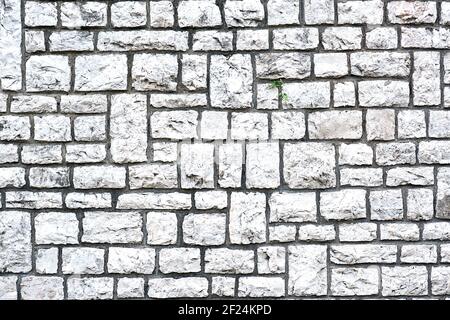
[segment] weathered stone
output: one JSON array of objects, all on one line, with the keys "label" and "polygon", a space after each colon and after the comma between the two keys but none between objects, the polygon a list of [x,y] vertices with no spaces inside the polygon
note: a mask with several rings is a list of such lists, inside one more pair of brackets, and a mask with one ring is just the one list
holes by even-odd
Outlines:
[{"label": "weathered stone", "polygon": [[407,107],[410,99],[409,96],[410,92],[409,83],[405,81],[383,80],[376,80],[374,81],[363,81],[359,82],[359,98],[360,106],[367,107]]},{"label": "weathered stone", "polygon": [[238,296],[243,297],[280,297],[284,296],[285,290],[285,282],[283,278],[277,277],[240,277],[238,285]]},{"label": "weathered stone", "polygon": [[40,56],[31,56],[26,63],[26,78],[27,90],[32,92],[39,91],[69,91],[70,87],[70,68],[68,58],[64,56],[46,55]]},{"label": "weathered stone", "polygon": [[281,78],[290,79],[303,79],[309,76],[311,72],[311,59],[309,55],[302,53],[262,53],[256,55],[256,73],[258,78],[265,79],[277,79]]},{"label": "weathered stone", "polygon": [[142,229],[142,215],[137,212],[86,212],[82,221],[83,231],[82,241],[89,243],[137,243],[141,241],[143,236]]},{"label": "weathered stone", "polygon": [[324,143],[315,143],[305,142],[294,144],[285,144],[284,149],[284,177],[289,187],[294,189],[297,188],[319,189],[333,187],[336,185],[335,167],[335,149],[332,144]]},{"label": "weathered stone", "polygon": [[133,62],[132,73],[133,81],[132,85],[136,90],[141,91],[153,90],[158,91],[175,91],[177,87],[178,67],[177,59],[176,55],[166,54],[138,54],[134,56]]},{"label": "weathered stone", "polygon": [[30,186],[38,188],[60,188],[69,187],[70,183],[69,168],[61,167],[55,167],[51,168],[43,167],[36,167],[30,169],[29,174]]},{"label": "weathered stone", "polygon": [[167,249],[161,249],[159,253],[159,269],[162,273],[166,274],[171,273],[183,273],[198,272],[201,270],[200,263],[200,249],[196,248],[169,248]]},{"label": "weathered stone", "polygon": [[275,226],[269,226],[269,241],[272,242],[291,242],[295,241],[296,235],[296,227],[293,225],[277,225]]},{"label": "weathered stone", "polygon": [[113,273],[121,273],[128,274],[133,273],[146,274],[150,274],[154,272],[155,266],[155,250],[151,248],[118,248],[114,247],[109,249],[108,262],[108,272]]},{"label": "weathered stone", "polygon": [[323,217],[328,220],[346,220],[357,219],[366,217],[366,190],[350,189],[352,190],[346,190],[327,192],[322,192],[320,195],[320,212]]},{"label": "weathered stone", "polygon": [[268,25],[276,25],[295,24],[299,24],[299,14],[300,6],[297,0],[269,0],[267,4],[268,18]]},{"label": "weathered stone", "polygon": [[219,163],[218,182],[221,187],[226,188],[230,188],[237,187],[241,186],[242,169],[243,159],[243,145],[236,143],[233,144],[230,143],[219,146]]},{"label": "weathered stone", "polygon": [[319,34],[317,28],[289,28],[287,29],[275,29],[273,32],[273,45],[274,49],[281,50],[308,50],[317,48],[319,44]]},{"label": "weathered stone", "polygon": [[246,151],[246,184],[247,188],[277,188],[280,184],[279,153],[279,145],[276,143],[248,143]]},{"label": "weathered stone", "polygon": [[73,174],[73,183],[76,189],[111,188],[121,188],[125,187],[125,180],[126,172],[125,168],[121,167],[107,166],[85,166],[81,167],[75,167]]},{"label": "weathered stone", "polygon": [[114,27],[136,27],[145,25],[147,21],[147,14],[146,3],[142,1],[133,1],[129,2],[123,2],[113,3],[111,6],[111,22]]},{"label": "weathered stone", "polygon": [[[31,222],[29,213],[23,212],[10,211],[0,213],[0,272],[25,273],[31,271],[32,267]],[[11,297],[11,294],[0,290],[3,297],[4,293],[7,297]],[[7,283],[3,284],[8,287]]]},{"label": "weathered stone", "polygon": [[231,243],[240,244],[261,243],[266,241],[266,217],[265,213],[266,209],[266,198],[264,194],[260,193],[253,193],[233,192],[231,195],[231,199],[229,217],[229,234]]},{"label": "weathered stone", "polygon": [[411,241],[415,241],[419,240],[419,233],[420,233],[418,225],[410,223],[389,223],[380,225],[380,240],[396,240]]},{"label": "weathered stone", "polygon": [[301,241],[316,241],[320,242],[325,241],[331,241],[335,239],[336,235],[334,226],[330,225],[322,225],[306,224],[308,225],[303,225],[299,227],[298,234],[298,239]]},{"label": "weathered stone", "polygon": [[392,190],[371,191],[369,197],[371,209],[371,220],[401,220],[403,216],[403,209],[402,194],[400,189],[390,189]]},{"label": "weathered stone", "polygon": [[37,215],[35,219],[35,235],[36,243],[41,244],[78,244],[79,222],[75,213],[65,212],[44,212]]},{"label": "weathered stone", "polygon": [[150,1],[150,23],[151,27],[158,27],[165,28],[172,27],[174,23],[174,7],[172,1]]},{"label": "weathered stone", "polygon": [[129,166],[129,181],[130,189],[155,188],[176,188],[178,184],[177,179],[177,169],[176,165],[172,164],[148,164],[144,165],[139,165]]},{"label": "weathered stone", "polygon": [[16,113],[21,113],[28,112],[32,113],[57,112],[57,102],[55,98],[46,96],[30,95],[32,96],[24,95],[20,95],[18,96],[14,96],[11,100],[11,112]]},{"label": "weathered stone", "polygon": [[222,23],[221,15],[219,7],[212,1],[202,0],[198,1],[194,1],[184,0],[179,3],[178,8],[178,23],[180,27],[207,27],[220,26]]},{"label": "weathered stone", "polygon": [[43,249],[39,249],[36,256],[36,272],[42,274],[56,274],[58,270],[58,260],[59,262],[58,253],[59,249],[55,247],[53,248]]},{"label": "weathered stone", "polygon": [[383,183],[383,170],[380,168],[344,168],[340,170],[340,182],[341,186],[370,186],[368,187],[381,186]]},{"label": "weathered stone", "polygon": [[398,121],[398,137],[402,139],[415,138],[422,138],[426,136],[425,112],[417,110],[400,110],[397,117]]},{"label": "weathered stone", "polygon": [[35,129],[34,131],[35,135],[35,139],[39,141],[69,141],[72,139],[71,128],[71,122],[69,116],[50,115],[44,116],[34,117],[35,123]]},{"label": "weathered stone", "polygon": [[26,169],[17,167],[18,168],[11,167],[7,167],[9,168],[0,168],[0,188],[5,188],[9,187],[20,188],[24,186],[26,182],[25,181],[25,170]]},{"label": "weathered stone", "polygon": [[181,187],[186,189],[195,188],[193,189],[210,188],[214,187],[214,144],[182,144],[181,149],[180,158],[181,168],[180,173]]},{"label": "weathered stone", "polygon": [[349,81],[347,82],[335,83],[333,94],[334,100],[334,106],[337,107],[355,106],[356,99],[356,95],[355,84]]},{"label": "weathered stone", "polygon": [[257,253],[258,263],[257,265],[258,269],[258,273],[263,274],[268,274],[285,273],[285,268],[286,250],[282,247],[277,247],[269,246],[267,247],[262,247],[258,248]]},{"label": "weathered stone", "polygon": [[366,44],[369,49],[393,49],[397,48],[398,42],[398,35],[396,29],[391,27],[375,27],[366,33]]},{"label": "weathered stone", "polygon": [[283,101],[283,108],[288,109],[309,109],[328,108],[330,105],[330,94],[331,88],[329,82],[305,82],[303,83],[288,83],[283,86],[283,93],[288,97],[286,101]]},{"label": "weathered stone", "polygon": [[450,219],[450,170],[447,168],[439,168],[437,172],[437,183],[436,206],[436,216],[440,218]]},{"label": "weathered stone", "polygon": [[381,143],[376,146],[376,162],[380,165],[386,165],[409,164],[415,164],[416,160],[415,152],[417,147],[412,143],[398,143],[394,142],[392,143]]},{"label": "weathered stone", "polygon": [[66,161],[69,163],[96,163],[105,160],[106,156],[106,149],[104,144],[77,144],[75,145],[66,145]]},{"label": "weathered stone", "polygon": [[331,291],[333,295],[340,296],[358,296],[375,295],[378,293],[379,271],[378,267],[369,267],[365,268],[340,268],[332,269],[331,276]]},{"label": "weathered stone", "polygon": [[147,222],[146,226],[148,234],[147,239],[148,244],[155,245],[162,245],[175,244],[177,241],[177,217],[175,213],[165,212],[151,212],[147,214]]},{"label": "weathered stone", "polygon": [[212,278],[211,290],[211,294],[215,295],[216,296],[233,297],[235,292],[235,279],[232,277],[228,277],[218,276]]},{"label": "weathered stone", "polygon": [[304,0],[304,10],[305,20],[306,24],[332,24],[334,21],[334,15],[335,11],[334,2],[333,0]]},{"label": "weathered stone", "polygon": [[361,111],[324,111],[320,112],[309,113],[308,124],[309,135],[310,139],[359,139],[362,135],[362,115]]},{"label": "weathered stone", "polygon": [[441,102],[440,68],[440,60],[438,52],[415,52],[414,55],[413,89],[413,99],[414,105],[418,106],[439,105]]},{"label": "weathered stone", "polygon": [[[149,31],[145,30],[136,30],[131,31],[110,31],[100,32],[98,38],[98,49],[101,51],[131,51],[154,50],[186,51],[188,48],[188,34],[185,32],[177,31],[153,30]],[[173,62],[163,55],[157,55],[141,54],[137,56],[140,61],[136,65],[136,74],[142,75],[153,70],[142,69],[143,74],[139,73],[139,68],[145,68],[146,65],[145,60],[153,58],[153,60],[159,59],[163,59],[170,63]],[[171,70],[168,64],[164,69],[155,68],[155,72],[161,77],[167,72]],[[143,78],[136,89],[146,90],[139,87],[148,85]],[[167,57],[171,57],[172,55],[167,55]],[[171,67],[177,67],[176,64]],[[160,71],[164,74],[159,74]],[[177,56],[173,55],[174,58]]]},{"label": "weathered stone", "polygon": [[352,264],[375,263],[395,263],[397,256],[397,249],[396,245],[388,245],[366,244],[346,244],[344,245],[332,245],[330,252],[330,261],[336,264]]},{"label": "weathered stone", "polygon": [[128,278],[120,278],[118,279],[117,290],[117,294],[118,298],[143,298],[144,296],[144,292],[145,280],[141,278],[130,278],[126,277]]},{"label": "weathered stone", "polygon": [[348,165],[371,165],[373,162],[373,152],[372,148],[368,145],[360,143],[348,144],[342,143],[339,148],[339,164],[343,165],[347,164]]},{"label": "weathered stone", "polygon": [[192,44],[193,51],[233,51],[233,32],[221,31],[209,30],[207,31],[198,31],[194,33],[193,38],[193,46]]},{"label": "weathered stone", "polygon": [[80,91],[94,91],[117,90],[125,90],[127,87],[127,59],[125,55],[115,55],[109,54],[107,55],[99,55],[77,56],[75,60],[75,90]]},{"label": "weathered stone", "polygon": [[224,191],[199,191],[195,193],[195,206],[197,209],[201,209],[205,210],[210,209],[223,209],[227,208],[227,193]]},{"label": "weathered stone", "polygon": [[304,137],[306,129],[305,126],[305,116],[302,112],[298,111],[288,111],[284,112],[273,112],[271,116],[271,137],[274,139],[284,140],[293,139],[300,139]]},{"label": "weathered stone", "polygon": [[241,27],[258,26],[260,22],[264,19],[264,8],[262,4],[259,0],[227,0],[224,6],[225,21],[229,27]]},{"label": "weathered stone", "polygon": [[398,1],[394,1],[389,3],[387,7],[388,13],[388,18],[391,23],[405,24],[435,23],[437,16],[436,3],[428,1],[418,2]]},{"label": "weathered stone", "polygon": [[53,144],[49,145],[43,145],[35,144],[33,145],[27,145],[23,146],[21,154],[22,158],[22,162],[26,164],[41,164],[62,163],[62,153],[61,146]]},{"label": "weathered stone", "polygon": [[235,54],[228,57],[222,56],[211,56],[211,62],[210,85],[210,90],[211,106],[217,108],[248,108],[252,106],[252,89],[253,79],[250,55],[239,54]]},{"label": "weathered stone", "polygon": [[119,196],[117,206],[118,209],[166,209],[170,210],[183,209],[190,209],[192,205],[191,200],[190,194],[182,193],[178,192],[166,193],[154,193],[148,192],[146,193],[133,193],[123,194]]},{"label": "weathered stone", "polygon": [[428,291],[428,273],[425,266],[414,266],[410,267],[382,267],[382,296],[400,296],[407,295],[411,296],[426,295]]},{"label": "weathered stone", "polygon": [[50,35],[49,40],[49,45],[50,51],[56,52],[69,51],[90,51],[94,49],[94,37],[93,33],[85,31],[61,31],[59,32],[54,32]]},{"label": "weathered stone", "polygon": [[326,265],[327,257],[327,247],[320,245],[297,245],[295,246],[289,246],[289,254],[288,259],[289,269],[288,292],[290,295],[301,296],[307,296],[311,295],[316,296],[322,296],[327,294],[327,269]]},{"label": "weathered stone", "polygon": [[431,220],[434,214],[433,205],[433,193],[431,189],[409,189],[407,197],[407,215],[408,219],[413,220]]},{"label": "weathered stone", "polygon": [[44,192],[22,191],[5,192],[6,206],[8,208],[40,209],[57,208],[62,208],[62,194],[57,192]]},{"label": "weathered stone", "polygon": [[183,241],[188,244],[199,245],[220,245],[225,242],[226,230],[226,218],[225,214],[189,214],[184,217],[182,228],[183,228]]},{"label": "weathered stone", "polygon": [[268,118],[267,114],[261,113],[232,113],[231,122],[231,138],[235,140],[268,140]]},{"label": "weathered stone", "polygon": [[215,273],[238,274],[245,274],[252,273],[255,267],[254,258],[254,250],[239,250],[224,248],[218,249],[207,249],[205,252],[205,273]]},{"label": "weathered stone", "polygon": [[325,50],[335,50],[339,51],[346,50],[353,50],[361,48],[362,36],[362,31],[360,27],[328,27],[323,31],[322,38],[322,44]]},{"label": "weathered stone", "polygon": [[129,95],[125,94],[113,96],[111,100],[110,130],[111,144],[111,154],[114,162],[122,163],[131,162],[139,162],[147,160],[147,103],[145,95]]},{"label": "weathered stone", "polygon": [[114,282],[113,278],[105,277],[95,277],[97,278],[89,277],[80,278],[75,276],[67,279],[67,298],[71,300],[97,300],[112,299],[113,295],[113,286]]},{"label": "weathered stone", "polygon": [[166,278],[152,279],[148,280],[148,296],[152,298],[171,298],[194,297],[200,298],[208,296],[208,281],[206,278],[194,277],[187,277],[185,278]]},{"label": "weathered stone", "polygon": [[339,224],[339,238],[341,242],[351,242],[370,241],[374,241],[377,237],[377,226],[375,223],[362,222],[358,223]]},{"label": "weathered stone", "polygon": [[430,185],[434,184],[433,167],[400,167],[398,168],[394,168],[387,171],[386,184],[388,186],[411,185]]},{"label": "weathered stone", "polygon": [[216,111],[203,111],[201,118],[201,137],[204,139],[218,140],[221,139],[227,139],[229,129],[228,128],[228,115],[226,112]]},{"label": "weathered stone", "polygon": [[373,109],[367,110],[366,117],[366,132],[368,140],[394,140],[395,136],[396,127],[395,120],[395,111],[386,109]]},{"label": "weathered stone", "polygon": [[435,245],[429,245],[427,244],[423,245],[419,245],[413,244],[415,245],[403,245],[401,249],[401,253],[400,260],[405,263],[437,263],[437,250]]},{"label": "weathered stone", "polygon": [[269,49],[269,34],[268,30],[239,30],[237,33],[237,39],[236,46],[237,50],[265,50]]},{"label": "weathered stone", "polygon": [[[207,60],[205,56],[193,54],[187,55],[182,55],[182,84],[189,90],[203,89],[207,87]],[[154,3],[159,3],[158,1]]]},{"label": "weathered stone", "polygon": [[270,222],[302,222],[311,221],[315,222],[317,220],[317,216],[316,195],[313,193],[273,193],[269,199],[270,213]]},{"label": "weathered stone", "polygon": [[107,22],[107,4],[100,2],[88,1],[90,2],[63,2],[61,5],[61,21],[63,26],[71,28],[88,27],[106,26]]},{"label": "weathered stone", "polygon": [[153,138],[166,138],[174,140],[179,140],[193,138],[197,138],[198,112],[191,110],[187,111],[168,111],[154,112],[151,116],[150,120],[151,124],[151,134]]},{"label": "weathered stone", "polygon": [[21,281],[21,295],[22,299],[27,300],[61,300],[64,298],[63,285],[63,278],[59,277],[30,276],[25,276]]},{"label": "weathered stone", "polygon": [[409,75],[410,71],[410,56],[408,53],[372,52],[358,52],[350,54],[351,66],[351,73],[356,76],[373,77],[405,77]]},{"label": "weathered stone", "polygon": [[[81,247],[76,248],[63,248],[62,253],[62,272],[65,274],[100,274],[104,272],[104,249],[91,248]],[[113,272],[112,269],[108,271]]]},{"label": "weathered stone", "polygon": [[383,21],[383,2],[379,0],[370,0],[368,1],[356,1],[344,2],[338,3],[338,22],[341,24],[363,24],[361,23],[370,24],[381,24]]}]

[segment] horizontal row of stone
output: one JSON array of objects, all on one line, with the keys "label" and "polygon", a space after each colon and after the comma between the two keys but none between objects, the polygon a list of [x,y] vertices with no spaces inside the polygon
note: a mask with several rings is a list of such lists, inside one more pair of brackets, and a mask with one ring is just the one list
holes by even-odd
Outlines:
[{"label": "horizontal row of stone", "polygon": [[[134,1],[113,3],[109,6],[103,2],[62,2],[59,13],[57,5],[51,2],[43,2],[27,1],[25,8],[25,25],[33,27],[40,26],[57,26],[59,21],[62,27],[72,28],[87,27],[140,27],[171,28],[177,25],[182,28],[195,27],[199,28],[218,27],[225,25],[229,27],[254,27],[266,25],[272,26],[304,23],[308,25],[325,24],[381,24],[385,23],[402,24],[433,24],[437,22],[444,24],[450,24],[450,5],[445,2],[438,6],[436,1],[390,1],[386,8],[386,21],[384,17],[385,11],[384,2],[380,0],[338,2],[335,9],[335,0],[305,0],[300,11],[300,0],[269,0],[265,6],[260,0],[247,0],[243,1],[229,0],[220,5],[213,1],[206,0],[196,1],[182,0],[174,6],[171,1],[150,1],[148,7],[146,1]],[[438,22],[438,8],[441,12]],[[111,15],[108,18],[108,7]],[[175,21],[175,8],[177,13]]]},{"label": "horizontal row of stone", "polygon": [[[266,51],[270,48],[277,50],[314,50],[320,47],[327,51],[340,51],[366,49],[390,50],[399,48],[398,32],[403,36],[399,46],[406,49],[415,48],[440,49],[450,48],[450,43],[447,39],[450,33],[450,28],[401,28],[399,32],[393,27],[378,27],[368,31],[364,38],[362,29],[357,27],[330,27],[321,31],[316,28],[279,28],[272,31],[265,29],[252,30],[248,29],[237,31],[236,35],[231,31],[210,30],[204,31],[197,31],[192,34],[192,44],[190,45],[188,31],[150,31],[146,30],[132,31],[104,31],[100,32],[84,31],[53,31],[46,37],[45,31],[28,30],[25,34],[25,46],[26,52],[33,53],[37,52],[94,51],[112,52],[153,50],[158,51],[187,51],[191,49],[195,51]],[[417,37],[432,37],[435,39],[422,42],[418,42]]]},{"label": "horizontal row of stone", "polygon": [[[150,116],[150,138],[181,140],[196,138],[208,140],[290,140],[303,139],[307,134],[310,140],[348,139],[355,140],[363,138],[363,122],[368,140],[393,140],[396,136],[400,139],[423,138],[450,138],[450,111],[431,110],[426,120],[425,111],[402,110],[396,115],[395,111],[390,109],[372,109],[364,113],[358,110],[308,112],[307,121],[303,111],[274,111],[270,113],[231,113],[230,122],[228,113],[220,111],[169,111],[153,112]],[[0,141],[14,141],[29,140],[32,136],[35,141],[57,142],[84,141],[88,142],[105,141],[107,136],[107,117],[103,115],[81,115],[74,117],[63,115],[37,115],[32,118],[34,131],[31,127],[31,118],[22,116],[0,116]],[[123,124],[121,112],[110,117],[110,128],[113,144],[125,134],[116,129]],[[147,114],[141,119],[131,116],[134,122],[140,122],[143,150],[147,142]]]},{"label": "horizontal row of stone", "polygon": [[[20,288],[21,299],[29,300],[59,300],[64,298],[77,300],[90,299],[112,299],[115,295],[119,298],[176,298],[191,297],[202,298],[210,296],[227,297],[284,297],[287,291],[288,296],[326,296],[327,290],[326,267],[321,271],[306,275],[301,272],[312,272],[311,267],[307,265],[293,270],[298,279],[291,277],[287,280],[281,277],[248,276],[240,278],[217,276],[210,279],[203,277],[160,278],[121,277],[115,279],[111,277],[77,277],[71,276],[66,279],[54,276],[26,276],[20,279],[19,286],[17,276],[6,276],[0,277],[0,299],[5,300],[19,298],[16,289]],[[362,268],[334,268],[330,270],[330,295],[335,296],[375,296],[380,294],[385,297],[408,296],[449,295],[448,283],[450,279],[450,266],[432,266],[430,274],[425,266],[415,266],[379,267],[370,266]],[[303,262],[306,257],[293,256],[292,264],[298,261]],[[66,286],[67,296],[63,293]],[[318,278],[308,278],[310,275]]]},{"label": "horizontal row of stone", "polygon": [[[335,146],[330,143],[316,143],[312,142],[286,143],[283,148],[283,159],[285,166],[280,172],[279,164],[280,158],[279,143],[269,143],[248,143],[246,150],[246,158],[243,157],[243,144],[224,144],[218,146],[218,184],[224,188],[236,188],[241,187],[242,170],[246,166],[246,187],[251,188],[275,188],[279,186],[282,173],[287,184],[292,188],[329,188],[336,187],[336,165],[373,165],[373,153],[370,146],[363,144],[342,144],[339,148],[339,156],[336,160]],[[179,160],[181,172],[177,173],[177,166],[173,164],[156,163],[128,166],[129,185],[132,189],[147,188],[176,188],[179,176],[182,189],[214,188],[215,165],[214,144],[181,144]],[[394,168],[339,168],[341,179],[341,185],[364,186],[378,186],[385,182],[388,186],[411,185],[431,185],[435,184],[433,167],[425,166],[410,167],[410,166]],[[111,188],[118,189],[125,188],[127,167],[107,165],[74,166],[73,175],[73,186],[79,189],[102,188]],[[376,163],[381,166],[408,165],[416,164],[416,146],[412,143],[381,143],[376,146]],[[31,167],[31,186],[53,188],[70,186],[69,168],[57,167]],[[56,145],[23,146],[22,162],[26,164],[62,163],[61,147]],[[419,164],[449,164],[447,151],[449,145],[445,140],[419,143]],[[21,187],[25,185],[24,179],[25,169],[20,167],[10,167],[1,169],[0,179],[2,187]],[[1,154],[11,161],[17,161],[17,145],[4,145],[6,149]],[[79,150],[90,151],[82,147],[90,145],[78,145],[79,149],[71,148],[69,144],[65,149],[71,152]],[[438,168],[438,176],[447,176],[447,168]],[[65,157],[68,163],[84,162],[71,160],[70,155]],[[316,163],[320,163],[315,172],[310,170]],[[177,160],[175,151],[173,161]],[[99,161],[106,159],[104,155]],[[264,159],[263,164],[258,159]]]},{"label": "horizontal row of stone", "polygon": [[[132,165],[128,167],[128,171],[124,168],[118,169],[111,167],[74,167],[72,177],[70,167],[31,167],[28,171],[22,167],[14,167],[0,168],[0,188],[21,188],[25,187],[40,188],[68,188],[73,185],[76,189],[105,188],[121,188],[140,189],[144,188],[161,189],[177,188],[179,177],[176,164],[157,164]],[[434,173],[434,168],[427,166],[418,166],[416,167],[399,167],[390,169],[376,168],[343,168],[339,170],[340,180],[339,186],[355,186],[376,187],[385,185],[391,187],[408,185],[421,186],[431,186],[435,184]],[[247,175],[246,188],[257,188],[270,187],[262,182],[263,177],[258,183],[255,176],[260,173],[255,171],[255,164],[250,152],[246,168]],[[196,187],[188,184],[187,170],[181,170],[181,187],[187,189]],[[89,177],[96,180],[88,184],[85,177]],[[224,184],[223,180],[219,179],[219,185]],[[128,183],[124,180],[128,174]],[[203,188],[209,188],[206,184]],[[437,177],[441,177],[441,172]]]},{"label": "horizontal row of stone", "polygon": [[[259,274],[283,274],[286,270],[286,259],[290,257],[286,253],[292,246],[287,249],[282,246],[262,246],[257,248],[256,253],[252,250],[244,249],[240,250],[220,248],[206,249],[202,258],[203,249],[183,247],[173,248],[141,248],[111,247],[107,249],[80,246],[82,247],[62,247],[60,259],[59,251],[56,247],[37,249],[36,258],[36,273],[41,274],[56,274],[60,265],[62,274],[75,274],[79,275],[92,274],[154,274],[157,270],[164,274],[178,273],[180,274],[202,272],[202,260],[204,259],[204,273],[223,274],[248,274],[257,272]],[[397,247],[393,245],[363,244],[349,245],[330,245],[330,260],[332,264],[340,265],[365,264],[389,264],[396,263]],[[433,264],[438,262],[438,246],[433,244],[405,244],[400,247],[400,262],[408,264]],[[440,262],[445,263],[450,262],[450,248],[448,244],[440,244]]]}]

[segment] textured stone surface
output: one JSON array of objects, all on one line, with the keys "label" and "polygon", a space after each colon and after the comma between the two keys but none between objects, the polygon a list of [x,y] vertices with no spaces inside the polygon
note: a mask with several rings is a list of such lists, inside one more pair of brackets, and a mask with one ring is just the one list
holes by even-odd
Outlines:
[{"label": "textured stone surface", "polygon": [[30,214],[23,212],[2,212],[0,215],[0,264],[0,272],[12,272],[14,273],[27,272],[31,271],[31,225]]},{"label": "textured stone surface", "polygon": [[316,245],[299,245],[295,246],[289,246],[289,252],[288,261],[290,273],[289,272],[288,289],[289,294],[296,296],[306,296],[310,295],[317,296],[321,296],[326,295],[327,288],[326,261],[327,254],[326,251],[326,246]]},{"label": "textured stone surface", "polygon": [[315,299],[448,299],[450,292],[450,168],[450,14],[449,0],[114,0],[19,0],[1,0],[0,9],[0,299],[162,299],[166,298]]}]

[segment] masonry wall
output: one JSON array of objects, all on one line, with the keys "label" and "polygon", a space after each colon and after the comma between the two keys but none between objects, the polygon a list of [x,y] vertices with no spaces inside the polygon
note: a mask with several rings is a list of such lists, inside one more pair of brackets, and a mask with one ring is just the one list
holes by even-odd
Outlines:
[{"label": "masonry wall", "polygon": [[450,1],[327,0],[35,1],[4,0],[0,2],[0,299],[234,298],[442,298],[450,296],[450,202],[450,7]]}]

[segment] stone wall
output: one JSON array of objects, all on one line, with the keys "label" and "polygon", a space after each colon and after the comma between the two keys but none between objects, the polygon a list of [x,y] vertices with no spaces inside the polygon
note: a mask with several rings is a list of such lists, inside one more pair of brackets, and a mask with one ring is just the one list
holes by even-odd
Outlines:
[{"label": "stone wall", "polygon": [[252,0],[98,1],[1,0],[0,13],[0,299],[91,299],[199,297],[203,298],[256,297],[263,298],[443,298],[450,295],[450,164],[450,9],[450,1],[326,0]]}]

